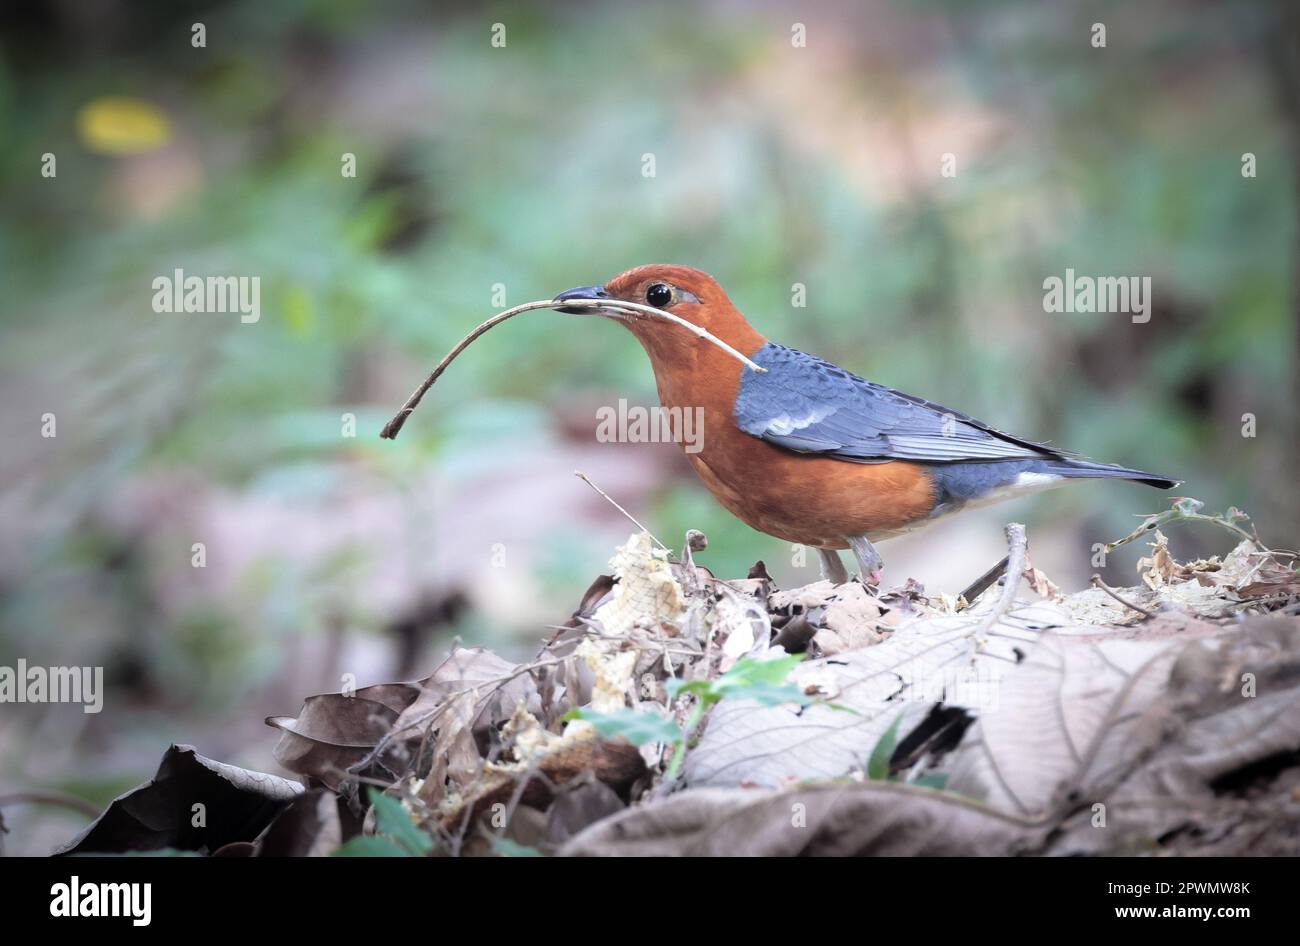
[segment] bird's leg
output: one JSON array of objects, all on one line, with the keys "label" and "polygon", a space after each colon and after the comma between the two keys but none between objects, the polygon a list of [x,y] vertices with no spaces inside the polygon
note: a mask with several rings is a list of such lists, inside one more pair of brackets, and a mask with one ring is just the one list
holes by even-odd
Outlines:
[{"label": "bird's leg", "polygon": [[849,537],[848,542],[859,565],[863,582],[874,587],[880,584],[883,567],[883,560],[871,542],[865,537]]},{"label": "bird's leg", "polygon": [[849,576],[836,550],[818,548],[822,563],[822,575],[836,585],[846,584],[849,580]]}]

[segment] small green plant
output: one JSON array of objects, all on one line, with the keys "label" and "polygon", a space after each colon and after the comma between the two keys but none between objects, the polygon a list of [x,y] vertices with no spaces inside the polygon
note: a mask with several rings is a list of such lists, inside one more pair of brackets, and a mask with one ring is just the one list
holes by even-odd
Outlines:
[{"label": "small green plant", "polygon": [[604,736],[620,736],[637,746],[656,741],[676,747],[665,776],[669,785],[677,779],[689,744],[711,706],[726,698],[744,698],[769,706],[791,703],[806,706],[815,701],[795,685],[785,682],[788,675],[803,659],[803,655],[791,655],[770,660],[742,658],[726,673],[714,680],[669,680],[667,687],[670,699],[675,700],[688,695],[696,700],[684,727],[659,712],[624,709],[610,713],[601,713],[581,708],[570,711],[564,719],[581,719],[591,724]]},{"label": "small green plant", "polygon": [[626,708],[606,713],[579,708],[566,713],[565,719],[581,719],[591,724],[603,737],[622,737],[635,746],[656,742],[674,744],[682,738],[681,729],[675,721],[656,711],[642,711]]},{"label": "small green plant", "polygon": [[433,839],[414,824],[400,802],[371,787],[369,791],[369,799],[375,811],[375,835],[359,835],[332,852],[331,856],[348,857],[414,857],[427,856],[433,848]]},{"label": "small green plant", "polygon": [[1142,522],[1133,532],[1122,538],[1106,544],[1104,552],[1109,553],[1170,522],[1203,522],[1217,525],[1231,532],[1239,538],[1260,544],[1257,533],[1252,529],[1250,533],[1237,524],[1250,521],[1250,517],[1234,506],[1221,515],[1207,515],[1200,511],[1204,505],[1202,501],[1187,497],[1179,497],[1172,500],[1170,509],[1160,513],[1145,515]]},{"label": "small green plant", "polygon": [[866,774],[869,779],[879,781],[889,780],[889,764],[896,747],[898,730],[904,714],[900,713],[878,740],[869,757]]},{"label": "small green plant", "polygon": [[[899,781],[898,776],[890,774],[890,763],[897,746],[897,734],[904,715],[900,713],[878,740],[869,757],[866,772],[868,779],[875,781]],[[940,790],[944,790],[949,776],[943,773],[931,772],[906,782],[910,784]]]}]

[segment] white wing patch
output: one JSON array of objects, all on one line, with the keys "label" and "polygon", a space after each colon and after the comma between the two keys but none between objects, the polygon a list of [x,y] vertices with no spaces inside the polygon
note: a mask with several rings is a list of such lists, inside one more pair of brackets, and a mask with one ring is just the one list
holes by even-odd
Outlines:
[{"label": "white wing patch", "polygon": [[1058,474],[1053,474],[1029,472],[1019,474],[1012,488],[1018,491],[1048,488],[1066,478]]},{"label": "white wing patch", "polygon": [[804,416],[796,418],[792,417],[788,414],[783,414],[768,421],[767,430],[773,434],[782,435],[787,435],[810,426],[819,422],[835,412],[834,406],[824,409],[815,409],[810,413]]}]

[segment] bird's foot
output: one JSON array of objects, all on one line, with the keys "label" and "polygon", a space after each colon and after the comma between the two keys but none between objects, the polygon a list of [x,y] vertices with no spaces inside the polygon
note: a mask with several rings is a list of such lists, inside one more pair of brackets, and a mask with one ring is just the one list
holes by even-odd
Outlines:
[{"label": "bird's foot", "polygon": [[880,585],[883,575],[883,560],[871,542],[866,537],[853,537],[848,540],[851,549],[858,563],[863,583],[874,588]]}]

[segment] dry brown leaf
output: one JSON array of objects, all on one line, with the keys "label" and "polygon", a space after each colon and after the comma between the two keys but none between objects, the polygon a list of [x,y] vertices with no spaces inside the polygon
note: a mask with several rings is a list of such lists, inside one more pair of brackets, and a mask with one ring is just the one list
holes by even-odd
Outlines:
[{"label": "dry brown leaf", "polygon": [[890,626],[882,621],[883,611],[878,601],[860,583],[850,582],[836,588],[821,614],[821,627],[814,636],[812,642],[819,656],[831,656],[877,644],[885,638],[885,629]]},{"label": "dry brown leaf", "polygon": [[1062,597],[1059,587],[1040,569],[1027,562],[1024,574],[1024,578],[1031,590],[1035,593],[1050,600],[1057,601]]},{"label": "dry brown leaf", "polygon": [[1237,595],[1243,600],[1255,598],[1290,596],[1300,595],[1300,577],[1279,581],[1257,581],[1236,589]]},{"label": "dry brown leaf", "polygon": [[[173,745],[166,751],[152,780],[114,799],[94,822],[56,854],[79,854],[141,852],[169,848],[189,851],[212,852],[235,842],[252,842],[271,820],[304,789],[302,785],[271,774],[256,772],[212,760],[197,753],[192,745]],[[204,822],[196,826],[194,804],[203,804]]]},{"label": "dry brown leaf", "polygon": [[[364,759],[392,728],[401,711],[402,701],[411,702],[419,691],[410,684],[385,684],[359,690],[351,695],[335,693],[307,697],[297,717],[270,717],[265,721],[282,732],[274,751],[275,759],[289,771],[318,779],[333,790],[347,777],[347,770]],[[392,775],[398,774],[405,763],[405,757],[398,746],[380,760]]]},{"label": "dry brown leaf", "polygon": [[515,796],[521,779],[527,780],[519,798],[522,805],[545,810],[555,796],[555,789],[588,775],[622,793],[645,774],[646,765],[638,749],[624,741],[574,737],[567,739],[548,752],[524,764],[487,763],[480,775],[461,796],[452,796],[438,813],[444,829],[455,832],[467,819],[471,822],[498,804],[506,805]]},{"label": "dry brown leaf", "polygon": [[1180,577],[1179,566],[1168,549],[1168,539],[1157,529],[1151,544],[1151,555],[1139,558],[1136,566],[1144,583],[1154,590],[1171,583]]},{"label": "dry brown leaf", "polygon": [[565,856],[974,856],[1010,853],[1032,833],[1015,821],[984,811],[962,799],[912,787],[880,782],[845,782],[786,790],[705,788],[688,790],[648,805],[633,808],[597,823],[562,847]]},{"label": "dry brown leaf", "polygon": [[257,857],[313,857],[328,856],[355,832],[358,825],[353,825],[353,830],[345,835],[343,820],[340,816],[341,799],[331,791],[317,788],[307,791],[290,802],[260,836],[257,843]]},{"label": "dry brown leaf", "polygon": [[[1300,636],[1295,619],[1261,617],[1183,647],[1170,672],[1166,702],[1178,724],[1143,763],[1127,774],[1114,790],[1096,798],[1055,837],[1049,852],[1065,855],[1154,850],[1156,837],[1173,836],[1174,849],[1194,853],[1246,854],[1267,852],[1263,839],[1273,842],[1277,853],[1295,854],[1299,848],[1300,798],[1289,798],[1285,790],[1260,792],[1255,798],[1225,790],[1224,782],[1238,773],[1249,773],[1265,760],[1281,758],[1300,749]],[[1104,803],[1106,831],[1096,830],[1092,803]]]},{"label": "dry brown leaf", "polygon": [[548,809],[546,835],[548,843],[560,846],[590,826],[623,810],[627,806],[614,790],[599,780],[582,781],[577,784],[572,784],[560,792]]},{"label": "dry brown leaf", "polygon": [[797,588],[773,592],[769,597],[768,609],[773,612],[794,614],[814,608],[826,606],[834,595],[836,588],[835,584],[828,580],[821,580]]},{"label": "dry brown leaf", "polygon": [[[403,738],[408,740],[422,738],[422,730],[428,726],[430,714],[447,703],[453,695],[478,694],[474,712],[474,728],[480,732],[510,716],[519,702],[523,701],[532,710],[540,710],[540,702],[534,681],[528,673],[520,673],[521,665],[510,662],[483,648],[455,648],[430,675],[417,683],[419,696],[404,709],[393,728],[403,731]],[[490,719],[484,715],[493,703],[497,703]]]}]

